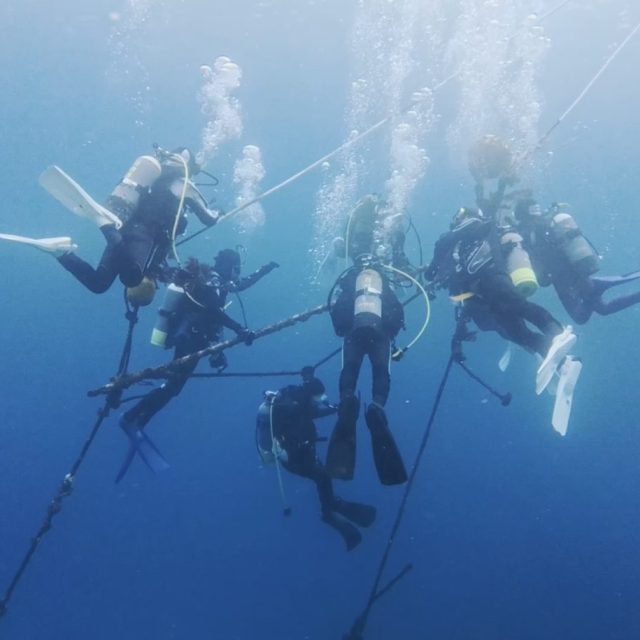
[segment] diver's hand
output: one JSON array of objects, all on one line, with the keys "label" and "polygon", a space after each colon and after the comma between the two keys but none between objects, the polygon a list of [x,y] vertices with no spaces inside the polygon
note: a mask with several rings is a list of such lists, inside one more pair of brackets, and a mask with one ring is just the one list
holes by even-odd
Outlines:
[{"label": "diver's hand", "polygon": [[244,328],[237,332],[237,337],[241,339],[247,346],[251,346],[255,338],[255,333],[246,328]]},{"label": "diver's hand", "polygon": [[265,275],[269,273],[275,269],[280,267],[279,263],[275,262],[276,261],[272,261],[262,266],[260,270],[262,275]]}]

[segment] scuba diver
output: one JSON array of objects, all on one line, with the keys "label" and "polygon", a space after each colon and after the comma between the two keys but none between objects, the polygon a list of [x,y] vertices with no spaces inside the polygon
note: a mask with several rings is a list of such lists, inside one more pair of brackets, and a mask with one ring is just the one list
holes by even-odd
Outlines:
[{"label": "scuba diver", "polygon": [[610,289],[640,279],[640,271],[618,276],[595,277],[600,268],[600,256],[589,240],[584,236],[574,219],[568,212],[566,205],[554,203],[546,212],[528,193],[515,204],[514,213],[518,231],[524,239],[525,246],[532,259],[535,271],[541,286],[553,285],[563,306],[575,323],[585,324],[594,313],[605,316],[621,311],[640,302],[640,291],[605,301],[602,296]]},{"label": "scuba diver", "polygon": [[[553,285],[563,306],[575,323],[584,325],[593,314],[608,315],[616,313],[640,302],[640,291],[606,301],[602,298],[609,289],[640,279],[640,271],[618,276],[595,277],[599,267],[600,257],[593,245],[582,233],[566,205],[555,203],[545,212],[534,199],[529,189],[506,191],[507,187],[516,183],[515,163],[507,146],[497,136],[487,135],[472,145],[469,154],[469,169],[476,183],[476,202],[486,215],[507,230],[522,244],[522,248],[530,256],[535,278],[541,286]],[[497,187],[491,195],[485,195],[485,181],[497,180]]]},{"label": "scuba diver", "polygon": [[[532,270],[522,266],[519,242],[504,242],[504,234],[500,236],[493,220],[486,218],[479,209],[461,208],[456,213],[447,232],[436,241],[433,259],[424,272],[425,279],[438,288],[447,287],[453,300],[463,305],[462,319],[471,317],[481,330],[498,332],[508,340],[538,354],[542,360],[536,375],[536,393],[540,394],[550,383],[554,375],[564,363],[577,338],[569,325],[566,329],[544,308],[527,300],[522,290],[530,286],[530,275],[522,272]],[[510,268],[510,259],[515,260],[516,268]],[[535,326],[539,332],[530,329],[527,322]]]},{"label": "scuba diver", "polygon": [[[246,290],[279,265],[274,262],[268,263],[247,277],[240,278],[241,258],[239,253],[232,249],[223,249],[215,257],[213,267],[191,258],[183,269],[176,270],[173,281],[167,289],[165,300],[151,338],[152,344],[166,348],[174,348],[174,359],[196,352],[222,340],[222,331],[224,327],[232,330],[250,346],[253,340],[253,333],[224,312],[227,293]],[[172,373],[170,378],[159,387],[153,390],[122,415],[120,425],[130,440],[130,448],[116,479],[116,483],[123,478],[136,452],[152,471],[161,471],[169,466],[143,430],[153,416],[178,395],[197,365],[195,360]],[[216,354],[210,365],[221,370],[227,366],[224,354]]]},{"label": "scuba diver", "polygon": [[61,265],[89,290],[98,294],[106,292],[118,276],[125,287],[132,289],[141,286],[154,290],[154,280],[162,278],[163,265],[170,251],[175,248],[175,238],[184,232],[186,225],[186,210],[192,211],[206,226],[213,226],[221,216],[221,211],[209,209],[207,202],[190,179],[202,170],[196,162],[193,152],[186,148],[179,148],[170,153],[157,147],[155,156],[145,155],[138,157],[127,173],[108,198],[105,206],[100,205],[63,171],[55,166],[49,167],[40,177],[40,184],[71,211],[94,222],[103,234],[107,244],[99,263],[95,269],[73,252],[77,247],[69,237],[36,239],[0,233],[0,239],[20,242],[54,254]]},{"label": "scuba diver", "polygon": [[[416,275],[418,270],[411,265],[404,248],[406,237],[407,216],[402,213],[394,213],[386,202],[376,194],[368,194],[358,202],[348,217],[344,235],[333,239],[331,249],[320,266],[316,279],[330,271],[335,279],[335,268],[339,262],[366,253],[371,253],[373,248],[375,257],[405,272]],[[415,229],[409,218],[408,227]]]},{"label": "scuba diver", "polygon": [[[331,436],[327,457],[327,469],[333,478],[346,480],[353,479],[356,448],[356,424],[360,408],[360,398],[355,394],[358,377],[364,356],[368,356],[372,369],[372,401],[365,411],[365,419],[371,435],[375,467],[382,485],[403,484],[407,479],[404,463],[390,430],[384,408],[390,389],[389,367],[392,343],[404,323],[403,307],[391,287],[387,269],[369,253],[354,255],[354,265],[341,275],[334,285],[329,295],[330,314],[336,335],[343,337],[343,365],[339,380],[340,399],[337,422]],[[334,301],[335,291],[340,291]]]},{"label": "scuba diver", "polygon": [[361,542],[362,537],[355,525],[368,528],[376,519],[376,509],[372,506],[344,500],[334,495],[332,480],[316,453],[316,443],[319,439],[314,419],[334,414],[338,409],[328,402],[323,383],[313,375],[313,368],[305,367],[302,372],[303,384],[287,386],[276,392],[270,391],[265,392],[265,400],[259,407],[256,428],[256,443],[263,462],[275,462],[294,474],[312,480],[316,486],[320,502],[322,520],[341,535],[349,552]]}]

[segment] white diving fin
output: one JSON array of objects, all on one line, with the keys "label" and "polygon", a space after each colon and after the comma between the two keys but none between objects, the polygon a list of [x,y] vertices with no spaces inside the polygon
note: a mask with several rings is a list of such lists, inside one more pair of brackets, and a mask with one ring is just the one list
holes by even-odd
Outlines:
[{"label": "white diving fin", "polygon": [[504,353],[500,359],[498,363],[498,367],[500,371],[504,373],[508,368],[510,364],[512,355],[512,347],[510,342],[508,342],[506,349]]},{"label": "white diving fin", "polygon": [[575,343],[577,338],[573,332],[571,326],[567,326],[562,332],[553,339],[549,351],[537,370],[536,381],[536,394],[540,395],[552,380],[555,371],[561,364],[563,360]]},{"label": "white diving fin", "polygon": [[78,216],[84,217],[94,222],[100,227],[112,223],[119,230],[122,226],[122,222],[117,216],[94,200],[85,190],[58,166],[52,165],[45,170],[39,177],[39,184],[65,207]]},{"label": "white diving fin", "polygon": [[37,239],[17,235],[0,233],[0,239],[27,245],[32,246],[42,251],[57,254],[61,254],[73,251],[77,249],[77,245],[73,243],[70,237],[53,237]]},{"label": "white diving fin", "polygon": [[570,356],[568,356],[560,368],[555,401],[552,417],[552,425],[555,431],[562,436],[566,436],[572,406],[574,390],[582,368],[582,362]]}]

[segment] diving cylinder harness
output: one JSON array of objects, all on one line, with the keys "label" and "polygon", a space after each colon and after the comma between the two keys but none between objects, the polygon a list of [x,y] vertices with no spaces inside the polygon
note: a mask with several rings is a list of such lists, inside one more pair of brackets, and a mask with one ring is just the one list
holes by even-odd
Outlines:
[{"label": "diving cylinder harness", "polygon": [[583,276],[589,276],[598,271],[600,257],[595,249],[582,233],[572,216],[565,211],[561,210],[560,205],[554,205],[553,209],[549,234],[551,239],[570,264],[571,268]]},{"label": "diving cylinder harness", "polygon": [[383,285],[382,278],[379,272],[370,268],[365,268],[357,275],[355,287],[356,293],[354,305],[354,316],[356,320],[365,314],[369,314],[378,319],[382,319],[382,293]]},{"label": "diving cylinder harness", "polygon": [[521,235],[514,231],[510,230],[500,236],[500,244],[505,255],[505,259],[506,269],[514,285],[523,296],[528,297],[535,293],[539,286],[535,273],[532,267],[528,253],[523,247],[523,239]]},{"label": "diving cylinder harness", "polygon": [[108,199],[107,207],[124,220],[128,219],[137,208],[142,193],[151,187],[161,175],[162,168],[160,163],[155,157],[144,155],[137,158],[122,180],[115,188]]},{"label": "diving cylinder harness", "polygon": [[183,288],[173,283],[168,285],[163,302],[158,312],[158,317],[152,332],[150,340],[151,344],[158,347],[167,348],[167,339],[171,326],[171,321],[177,311],[179,306],[186,297],[186,293]]}]

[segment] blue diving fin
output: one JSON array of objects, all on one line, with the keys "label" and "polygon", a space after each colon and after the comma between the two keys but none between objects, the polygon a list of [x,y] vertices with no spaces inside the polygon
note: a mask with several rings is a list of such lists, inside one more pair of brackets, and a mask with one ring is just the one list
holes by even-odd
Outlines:
[{"label": "blue diving fin", "polygon": [[144,431],[137,426],[135,422],[127,421],[123,415],[120,421],[120,425],[129,439],[130,446],[126,456],[116,478],[115,482],[118,483],[126,474],[136,454],[139,456],[149,469],[155,473],[163,471],[169,468],[169,464],[149,437]]}]

